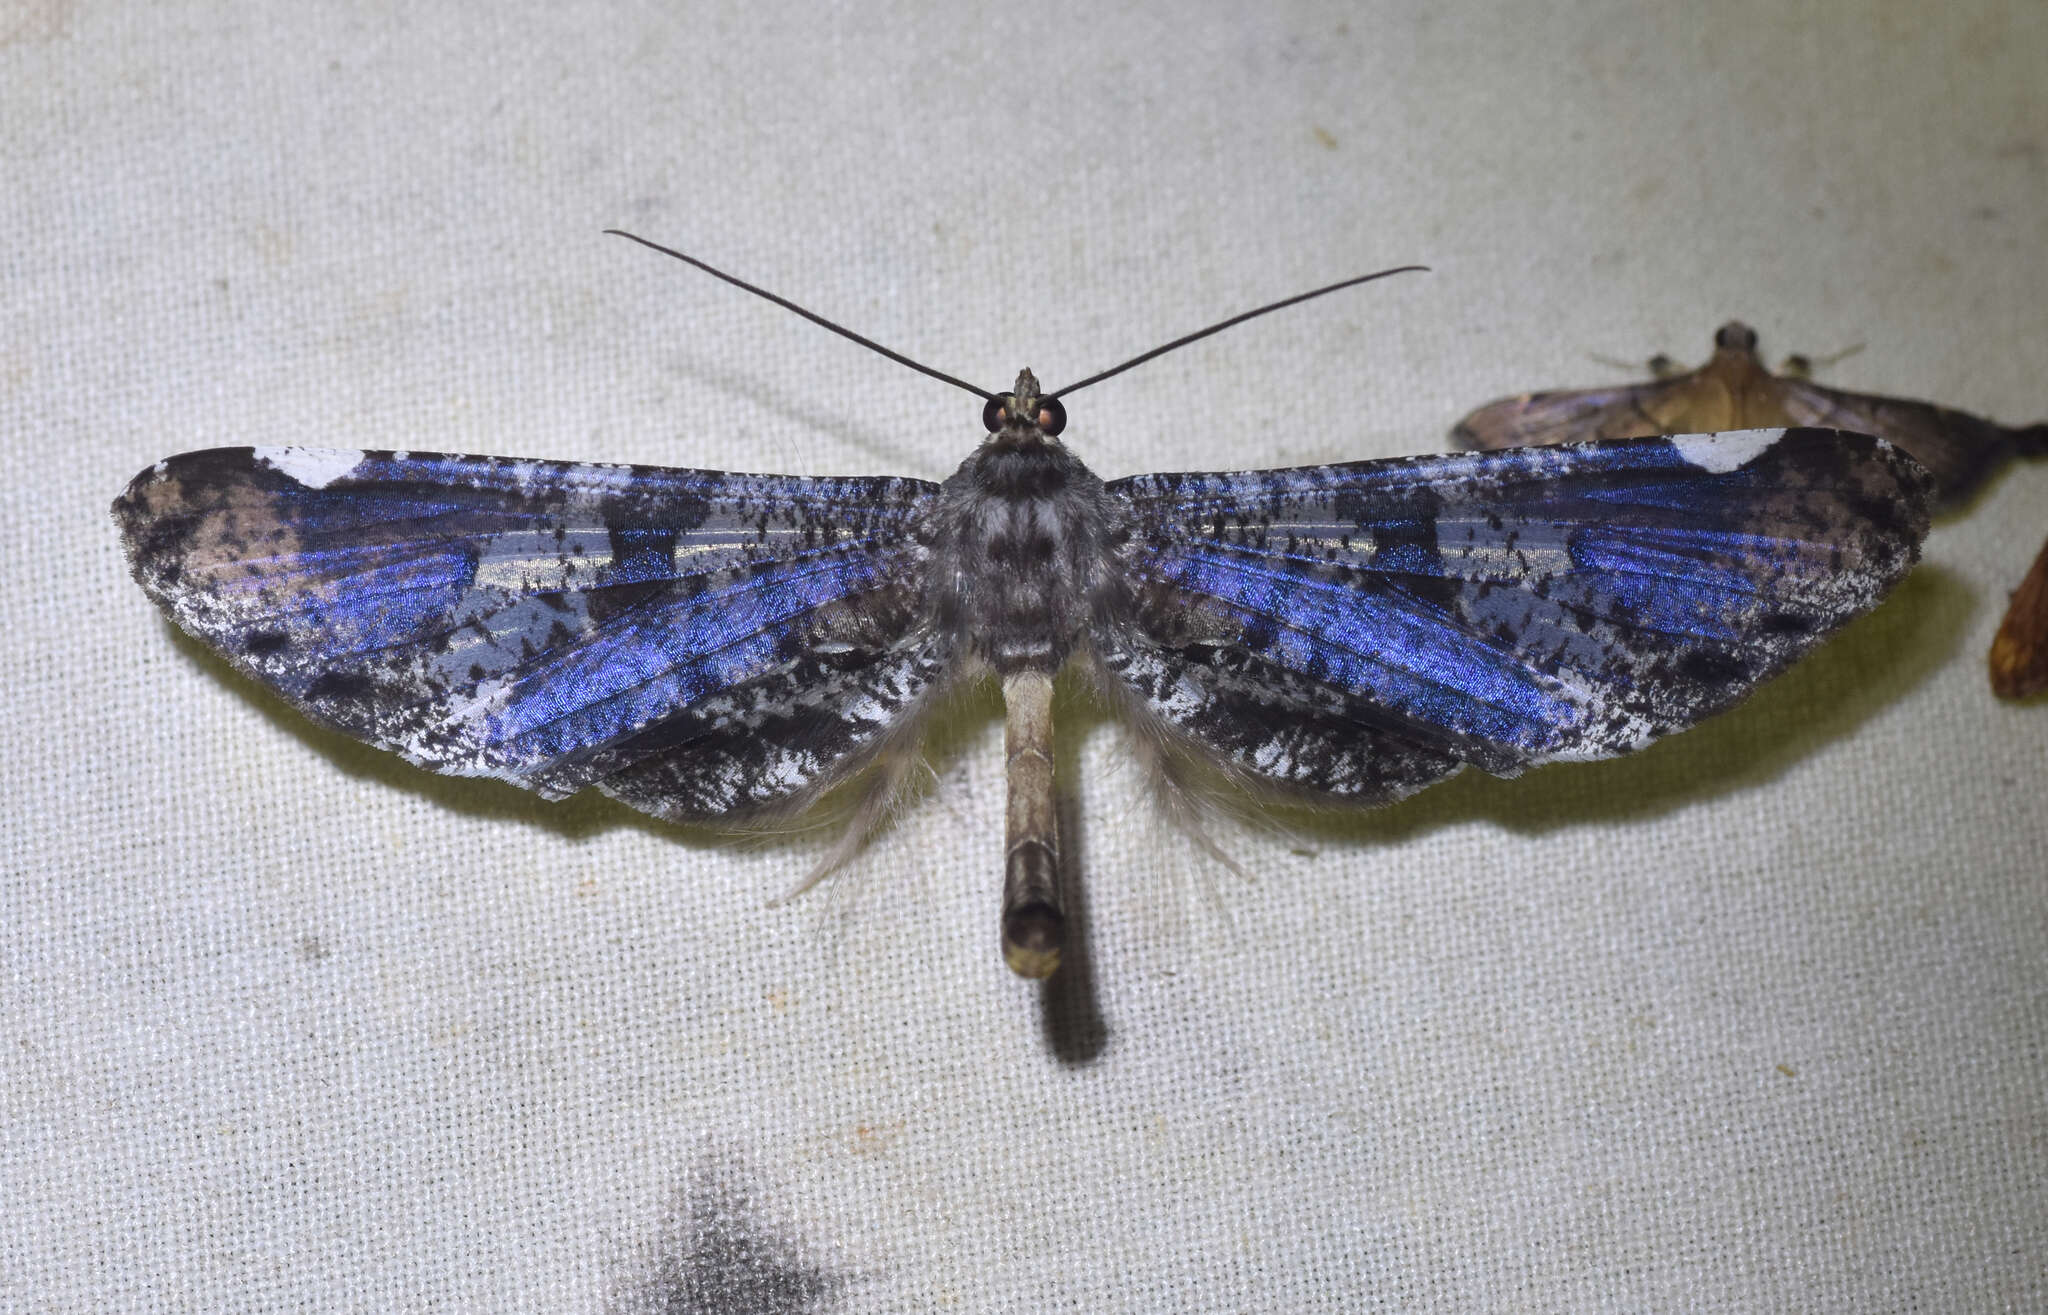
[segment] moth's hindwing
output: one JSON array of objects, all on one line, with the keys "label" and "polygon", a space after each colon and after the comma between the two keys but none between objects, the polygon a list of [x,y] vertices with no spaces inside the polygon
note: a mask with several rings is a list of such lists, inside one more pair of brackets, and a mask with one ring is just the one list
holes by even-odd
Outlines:
[{"label": "moth's hindwing", "polygon": [[1140,475],[1108,486],[1130,504],[1137,531],[1128,549],[1129,623],[1099,623],[1094,649],[1142,717],[1259,782],[1332,798],[1374,802],[1408,792],[1468,762],[1505,776],[1537,762],[1616,756],[1723,709],[1880,599],[1912,566],[1928,524],[1930,477],[1906,454],[1866,435],[1797,428],[1629,440],[1244,473]]},{"label": "moth's hindwing", "polygon": [[495,776],[554,797],[600,782],[638,806],[674,817],[715,816],[784,799],[850,769],[924,693],[946,662],[937,641],[916,629],[923,552],[907,530],[936,489],[916,479],[788,477],[450,455],[257,448],[178,455],[140,474],[113,506],[139,583],[181,627],[316,719],[440,773]]}]

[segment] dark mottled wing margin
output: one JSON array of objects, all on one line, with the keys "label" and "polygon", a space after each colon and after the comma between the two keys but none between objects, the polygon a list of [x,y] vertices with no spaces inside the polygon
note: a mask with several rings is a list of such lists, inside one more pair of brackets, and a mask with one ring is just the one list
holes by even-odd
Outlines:
[{"label": "dark mottled wing margin", "polygon": [[1547,760],[1613,757],[1727,707],[1848,620],[1875,605],[1914,563],[1928,523],[1929,477],[1909,456],[1865,435],[1798,428],[1640,439],[1245,473],[1143,475],[1107,486],[1130,504],[1135,530],[1127,552],[1133,622],[1105,617],[1093,637],[1098,661],[1128,714],[1252,783],[1343,801],[1376,802],[1401,796],[1469,762],[1501,776]]},{"label": "dark mottled wing margin", "polygon": [[1965,500],[2017,455],[2039,455],[2042,446],[2037,434],[2042,427],[2014,430],[1962,411],[1921,401],[1837,390],[1797,378],[1780,378],[1780,403],[1789,424],[1846,428],[1877,435],[1905,449],[1934,475],[1937,505],[1952,505]]},{"label": "dark mottled wing margin", "polygon": [[947,657],[914,628],[923,561],[908,527],[937,489],[916,479],[787,477],[435,454],[278,449],[219,449],[175,456],[140,474],[113,506],[138,582],[180,626],[317,720],[443,774],[495,776],[555,798],[595,783],[641,808],[675,818],[710,818],[773,804],[842,776],[880,744],[941,671]]}]

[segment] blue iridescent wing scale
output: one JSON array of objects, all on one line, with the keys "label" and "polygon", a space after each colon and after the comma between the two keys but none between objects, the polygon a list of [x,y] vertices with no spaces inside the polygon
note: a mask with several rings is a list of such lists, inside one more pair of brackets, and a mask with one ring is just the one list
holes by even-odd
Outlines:
[{"label": "blue iridescent wing scale", "polygon": [[946,668],[941,644],[917,626],[923,553],[908,528],[937,489],[914,479],[790,477],[432,454],[278,449],[221,449],[176,456],[140,474],[114,506],[138,582],[182,627],[316,719],[442,773],[496,776],[555,798],[594,783],[665,817],[708,818],[775,804],[841,778],[886,740]]},{"label": "blue iridescent wing scale", "polygon": [[1927,525],[1930,479],[1909,456],[1864,435],[1795,428],[1639,439],[1272,471],[1142,475],[1108,486],[1133,508],[1129,621],[1099,620],[1093,638],[1097,659],[1126,711],[1252,784],[1345,801],[1378,802],[1403,795],[1468,763],[1505,776],[1542,761],[1612,757],[1723,709],[1876,601],[1909,570]]}]

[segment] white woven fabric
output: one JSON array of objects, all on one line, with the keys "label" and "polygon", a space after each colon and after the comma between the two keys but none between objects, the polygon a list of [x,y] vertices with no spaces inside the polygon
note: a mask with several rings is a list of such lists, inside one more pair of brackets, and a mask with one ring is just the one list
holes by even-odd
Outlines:
[{"label": "white woven fabric", "polygon": [[978,439],[979,404],[599,230],[623,226],[689,249],[945,370],[1001,387],[1025,364],[1055,386],[1226,314],[1333,278],[1410,260],[1436,267],[1250,325],[1075,398],[1068,440],[1104,476],[1434,451],[1461,411],[1503,393],[1627,377],[1594,357],[1704,356],[1716,324],[1740,315],[1775,353],[1866,347],[1823,377],[2022,421],[2048,414],[2048,12],[2031,0],[1809,4],[1599,0],[1545,12],[1460,0],[1290,7],[829,5],[87,5],[41,0],[0,10],[0,486],[7,551],[0,1085],[0,1306],[10,1310],[916,1311],[2029,1310],[2048,1304],[2048,709],[1994,703],[1982,653],[2047,524],[2048,467],[2018,468],[1937,534],[1897,599],[1735,713],[1628,761],[1448,783],[1394,809],[1294,835],[1228,834],[1253,884],[1203,862],[1154,815],[1110,725],[1063,705],[1061,730],[1086,902],[1085,960],[1043,999],[996,955],[1002,762],[989,704],[964,714],[929,795],[823,891],[771,908],[817,852],[805,837],[735,848],[662,828],[600,798],[549,806],[504,786],[431,777],[309,725],[174,633],[129,581],[106,507],[134,471],[173,451],[244,442],[472,451],[744,469],[944,476]]}]

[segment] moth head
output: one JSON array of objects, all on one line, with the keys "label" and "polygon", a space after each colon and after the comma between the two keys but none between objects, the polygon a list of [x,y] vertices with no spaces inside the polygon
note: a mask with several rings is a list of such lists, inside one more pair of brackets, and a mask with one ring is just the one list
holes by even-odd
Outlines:
[{"label": "moth head", "polygon": [[1066,425],[1066,413],[1058,398],[1040,396],[1038,381],[1027,367],[1019,372],[1014,391],[991,397],[984,406],[983,423],[988,433],[993,436],[1013,427],[1033,430],[1049,438],[1058,436]]},{"label": "moth head", "polygon": [[1746,353],[1755,351],[1757,343],[1757,336],[1754,330],[1739,321],[1729,321],[1716,331],[1714,344],[1717,350],[1729,350]]}]

